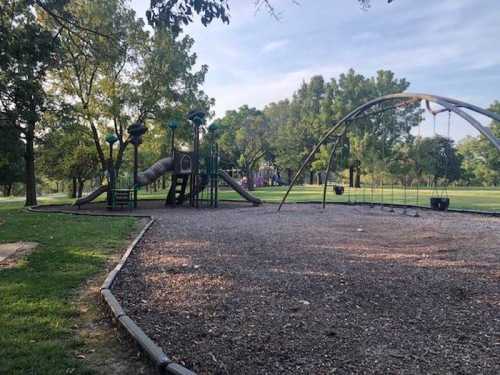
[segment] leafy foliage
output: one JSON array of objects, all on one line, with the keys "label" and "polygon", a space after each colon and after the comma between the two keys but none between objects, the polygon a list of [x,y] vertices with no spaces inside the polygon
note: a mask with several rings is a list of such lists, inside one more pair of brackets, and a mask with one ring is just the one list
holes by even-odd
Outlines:
[{"label": "leafy foliage", "polygon": [[46,116],[45,121],[61,121],[47,125],[46,132],[41,140],[38,150],[38,159],[40,168],[46,177],[58,181],[68,179],[72,179],[80,185],[77,195],[81,196],[83,186],[84,182],[95,176],[99,170],[98,168],[98,157],[91,137],[88,133],[86,127],[78,122],[73,118],[66,115],[49,118],[51,116]]},{"label": "leafy foliage", "polygon": [[249,188],[253,189],[252,178],[252,173],[260,159],[266,155],[269,145],[269,124],[266,118],[262,112],[244,105],[238,111],[228,111],[225,117],[218,121],[219,127],[219,132],[222,134],[219,141],[222,158],[227,163],[233,161],[233,165],[227,165],[225,166],[238,167],[247,175]]},{"label": "leafy foliage", "polygon": [[193,17],[198,15],[203,25],[206,26],[211,23],[214,19],[219,19],[225,23],[229,23],[229,6],[227,0],[151,0],[151,6],[146,15],[150,24],[157,26],[164,26],[170,29],[174,35],[178,35],[181,31],[183,26],[187,25],[193,21]]},{"label": "leafy foliage", "polygon": [[[229,9],[230,0],[151,0],[150,7],[146,14],[150,24],[158,28],[167,27],[175,36],[181,32],[183,27],[193,22],[195,15],[199,17],[202,24],[206,26],[215,20],[219,19],[224,23],[229,23],[230,19]],[[271,16],[277,19],[279,18],[279,13],[275,8],[272,0],[253,0],[256,8],[256,9],[265,8]],[[371,0],[357,0],[365,10],[371,6]],[[294,0],[290,0],[290,3],[298,3]],[[391,3],[395,0],[387,0],[387,3]]]},{"label": "leafy foliage", "polygon": [[[463,165],[462,163],[464,178],[468,184],[473,184],[491,185],[496,186],[500,185],[500,158],[497,150],[485,136],[481,135],[477,137],[466,137],[458,146],[458,151],[463,158]],[[500,138],[500,123],[493,121],[489,126],[496,138]],[[489,110],[496,113],[500,114],[500,102],[496,101],[490,106]]]},{"label": "leafy foliage", "polygon": [[0,150],[3,150],[0,154],[0,185],[4,186],[4,195],[10,195],[13,183],[22,182],[24,179],[24,164],[23,160],[24,150],[24,145],[20,138],[19,130],[14,127],[2,126],[0,128]]},{"label": "leafy foliage", "polygon": [[[171,118],[183,119],[188,111],[194,107],[208,111],[212,102],[200,88],[205,78],[207,67],[203,65],[199,71],[194,70],[196,55],[190,51],[194,42],[188,35],[177,40],[169,31],[159,30],[151,36],[144,28],[144,24],[126,4],[124,0],[115,0],[91,2],[74,0],[68,8],[79,25],[83,25],[90,30],[100,30],[100,34],[113,35],[109,38],[89,31],[82,31],[77,28],[71,30],[71,26],[61,31],[61,47],[64,66],[53,73],[54,80],[53,91],[60,94],[67,100],[74,102],[81,122],[87,126],[88,132],[92,138],[103,170],[108,168],[102,135],[113,131],[118,137],[118,147],[114,170],[120,172],[130,140],[126,130],[132,122],[144,122],[164,124]],[[178,136],[188,136],[181,131]],[[82,38],[74,38],[76,32]]]},{"label": "leafy foliage", "polygon": [[[49,30],[45,29],[39,24],[33,1],[23,0],[5,0],[0,3],[0,117],[2,127],[14,127],[19,135],[23,138],[25,146],[24,156],[25,160],[26,186],[26,205],[36,205],[36,197],[34,151],[35,131],[47,103],[47,94],[43,86],[48,70],[57,64],[58,58],[57,51],[58,47],[57,40]],[[47,7],[60,5],[59,1],[52,1]]]},{"label": "leafy foliage", "polygon": [[436,136],[431,138],[418,139],[413,150],[413,155],[416,162],[416,168],[418,175],[426,174],[432,177],[434,184],[436,184],[439,178],[445,179],[448,183],[460,179],[460,159],[453,145],[453,140],[440,136]]}]

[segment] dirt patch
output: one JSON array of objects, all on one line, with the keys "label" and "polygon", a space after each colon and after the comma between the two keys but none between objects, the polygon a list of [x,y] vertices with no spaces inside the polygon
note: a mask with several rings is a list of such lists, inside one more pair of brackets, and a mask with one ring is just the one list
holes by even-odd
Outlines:
[{"label": "dirt patch", "polygon": [[91,368],[99,374],[114,374],[147,375],[156,373],[153,368],[142,356],[127,337],[123,335],[111,321],[104,305],[100,299],[99,287],[102,282],[102,277],[89,280],[81,290],[75,303],[79,312],[78,323],[73,326],[75,333],[81,337],[85,344],[82,350],[74,352],[74,356],[83,361]]},{"label": "dirt patch", "polygon": [[0,244],[0,268],[7,268],[15,266],[19,260],[28,255],[32,252],[37,248],[39,244],[35,242],[17,242],[11,243]]},{"label": "dirt patch", "polygon": [[[74,301],[79,315],[77,322],[73,327],[75,333],[86,343],[82,349],[73,353],[75,357],[85,362],[91,368],[99,374],[114,374],[147,375],[156,373],[154,369],[133,344],[117,327],[110,319],[110,315],[100,297],[100,287],[106,276],[121,258],[124,249],[113,254],[108,263],[106,272],[87,281],[78,292]],[[133,240],[149,220],[141,218],[129,236],[129,241]]]},{"label": "dirt patch", "polygon": [[225,210],[172,210],[160,217],[132,255],[119,277],[114,292],[130,316],[175,360],[201,374],[259,374],[402,373],[500,373],[500,219],[469,215],[426,212],[417,218],[366,207],[330,206],[324,211],[313,205],[289,205],[278,215],[274,206]]}]

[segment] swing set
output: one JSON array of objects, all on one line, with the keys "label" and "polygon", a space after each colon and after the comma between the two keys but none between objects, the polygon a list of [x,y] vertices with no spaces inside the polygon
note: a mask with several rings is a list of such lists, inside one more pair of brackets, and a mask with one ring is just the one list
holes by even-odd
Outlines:
[{"label": "swing set", "polygon": [[[305,169],[311,162],[321,146],[330,143],[333,138],[333,146],[326,169],[323,191],[322,207],[325,208],[328,182],[328,177],[336,161],[338,147],[342,146],[348,130],[360,120],[398,108],[419,104],[424,101],[427,108],[433,115],[435,128],[435,119],[438,114],[448,112],[447,138],[450,139],[451,117],[452,113],[460,117],[482,134],[500,151],[500,139],[496,138],[489,128],[484,126],[470,113],[483,115],[493,120],[500,122],[500,116],[494,113],[479,107],[462,101],[429,94],[401,93],[383,96],[372,100],[356,108],[339,121],[332,123],[332,127],[327,131],[306,158],[292,180],[278,207],[278,212],[282,208],[294,186]],[[449,163],[445,154],[441,159],[446,163],[444,167],[445,175],[443,187],[439,189],[436,178],[433,185],[433,192],[430,200],[431,208],[443,211],[448,209],[450,201],[448,195],[448,184],[447,180]],[[408,206],[407,192],[408,186],[408,174],[403,181],[403,214],[407,214]],[[370,206],[374,207],[374,169],[372,165],[372,172],[370,202]],[[416,204],[417,210],[413,216],[419,217],[418,209],[420,198],[419,182],[417,178],[416,191]],[[381,209],[384,209],[384,178],[383,174],[380,182],[381,196]],[[384,132],[382,147],[382,157],[385,168],[387,163],[385,153],[386,132]],[[394,181],[391,181],[391,199],[390,212],[394,212]],[[431,102],[440,106],[439,110],[433,110],[430,105]],[[348,203],[352,203],[350,189],[348,193]],[[364,187],[363,185],[363,203],[366,203]],[[420,124],[418,132],[420,133]],[[344,187],[339,185],[335,186]]]}]

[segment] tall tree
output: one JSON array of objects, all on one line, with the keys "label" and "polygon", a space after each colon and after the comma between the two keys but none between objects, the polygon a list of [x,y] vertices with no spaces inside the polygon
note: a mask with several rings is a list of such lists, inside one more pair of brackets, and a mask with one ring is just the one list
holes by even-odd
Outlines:
[{"label": "tall tree", "polygon": [[77,122],[78,121],[69,111],[65,113],[46,113],[43,120],[46,124],[46,130],[40,140],[37,155],[40,169],[44,175],[51,179],[58,181],[71,180],[73,189],[70,195],[74,198],[82,196],[84,185],[86,181],[96,176],[98,171],[98,157],[91,136],[89,135],[85,126]]},{"label": "tall tree", "polygon": [[[147,17],[150,24],[156,27],[168,27],[177,35],[183,27],[193,22],[195,17],[198,16],[202,24],[206,26],[214,20],[219,19],[224,23],[229,23],[230,17],[230,6],[231,0],[151,0],[150,4],[150,8],[147,12]],[[277,11],[272,0],[252,0],[257,10],[265,8],[273,18],[280,19],[280,12]],[[357,0],[365,10],[371,6],[371,0]],[[299,4],[294,0],[290,0],[290,4]],[[388,4],[395,0],[387,0]]]},{"label": "tall tree", "polygon": [[461,175],[461,160],[455,149],[453,140],[440,136],[436,136],[431,138],[419,138],[415,145],[415,149],[413,153],[413,159],[415,160],[419,174],[423,173],[431,177],[434,185],[438,183],[441,178],[446,184],[458,180]]},{"label": "tall tree", "polygon": [[[110,168],[104,151],[103,134],[113,131],[118,137],[118,150],[113,169],[118,173],[121,168],[126,149],[130,141],[126,129],[132,122],[164,121],[174,116],[181,118],[192,107],[208,110],[212,101],[199,89],[207,71],[207,67],[203,65],[199,71],[195,71],[196,55],[190,51],[194,41],[188,36],[176,40],[168,31],[160,30],[152,35],[145,31],[143,22],[135,17],[135,12],[128,7],[125,0],[100,0],[93,2],[73,0],[69,8],[80,28],[73,30],[66,28],[61,31],[61,45],[65,66],[54,73],[54,91],[64,98],[76,102],[81,119],[86,124],[93,139],[102,169]],[[89,31],[81,31],[81,24],[85,25],[85,29],[98,30],[108,37]],[[74,37],[77,32],[81,38]]]},{"label": "tall tree", "polygon": [[243,173],[247,176],[249,190],[253,190],[253,173],[259,162],[268,151],[269,146],[268,139],[269,124],[266,118],[262,112],[244,105],[237,111],[228,111],[222,119],[218,120],[220,137],[219,141],[222,157],[226,160],[234,161],[236,166],[241,168]]},{"label": "tall tree", "polygon": [[16,127],[4,126],[0,126],[0,184],[3,188],[3,192],[4,196],[9,196],[11,195],[13,184],[25,181],[24,180],[24,170],[25,166],[23,162],[23,157],[25,150],[25,146],[20,137],[19,131]]},{"label": "tall tree", "polygon": [[[469,137],[463,140],[458,146],[458,151],[463,157],[463,167],[466,175],[473,179],[473,181],[484,185],[496,186],[500,185],[500,158],[497,150],[486,137],[480,135],[476,137]],[[500,138],[500,122],[493,121],[489,126],[495,136]],[[490,111],[500,114],[500,101],[495,101],[489,108]]]},{"label": "tall tree", "polygon": [[[25,145],[24,156],[25,164],[26,206],[37,205],[35,165],[35,139],[42,112],[47,104],[47,95],[44,89],[44,84],[48,70],[56,65],[58,44],[57,35],[42,27],[38,21],[38,14],[33,1],[27,0],[5,0],[0,3],[0,73],[0,111],[2,126],[15,127],[23,139]],[[47,4],[47,8],[60,5],[58,1],[53,1]]]}]

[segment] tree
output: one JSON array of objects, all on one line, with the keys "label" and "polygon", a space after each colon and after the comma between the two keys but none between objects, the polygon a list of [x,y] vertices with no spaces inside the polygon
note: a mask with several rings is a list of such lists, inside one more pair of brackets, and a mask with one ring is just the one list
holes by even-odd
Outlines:
[{"label": "tree", "polygon": [[[500,159],[498,150],[494,147],[488,139],[481,134],[477,137],[466,137],[458,146],[458,152],[463,158],[462,167],[469,182],[496,186],[500,185]],[[490,128],[496,137],[500,137],[500,123],[494,121],[490,124]],[[490,111],[500,114],[500,102],[496,101],[489,107]]]},{"label": "tree", "polygon": [[[350,127],[347,136],[350,146],[351,161],[359,160],[365,173],[369,172],[376,173],[386,169],[387,160],[391,160],[396,152],[395,146],[410,137],[410,130],[421,121],[421,111],[418,104],[385,110],[371,116],[369,111],[360,119],[355,121]],[[336,119],[339,120],[360,105],[381,96],[405,91],[411,85],[405,78],[396,78],[393,72],[384,70],[378,71],[375,77],[367,78],[355,73],[352,69],[347,73],[340,76],[333,106],[336,114]],[[374,108],[374,111],[380,111],[385,108],[383,104]]]},{"label": "tree", "polygon": [[[34,145],[36,134],[40,119],[47,103],[47,94],[43,86],[48,70],[56,65],[57,59],[58,40],[49,30],[42,28],[37,19],[37,13],[33,1],[25,0],[5,0],[0,5],[0,32],[2,36],[0,40],[0,114],[3,127],[16,128],[24,143],[26,205],[37,205]],[[59,6],[61,2],[53,1],[47,7]]]},{"label": "tree", "polygon": [[[291,100],[268,105],[264,111],[268,117],[274,135],[271,141],[277,166],[291,170],[298,169],[304,159],[308,155],[324,133],[332,126],[361,104],[380,96],[405,91],[410,85],[405,79],[399,79],[390,71],[380,70],[375,77],[367,78],[351,69],[346,73],[326,83],[322,76],[313,77],[309,82],[304,82],[294,94]],[[390,109],[370,116],[370,113],[383,109],[381,105],[349,125],[349,130],[341,147],[342,163],[335,163],[343,168],[355,166],[359,170],[360,166],[375,173],[386,169],[387,163],[395,153],[395,145],[410,137],[410,131],[421,119],[421,111],[417,103],[406,107]],[[316,154],[311,166],[312,172],[320,172],[326,169],[330,155],[328,151],[332,149],[331,143]],[[359,187],[359,181],[355,184]]]},{"label": "tree", "polygon": [[259,161],[266,153],[269,147],[268,138],[269,123],[262,112],[244,105],[236,111],[228,111],[222,119],[217,121],[220,127],[218,131],[220,135],[219,141],[221,156],[226,160],[233,161],[236,166],[240,167],[247,178],[249,190],[253,190],[253,172]]},{"label": "tree", "polygon": [[438,184],[439,179],[443,179],[447,183],[458,180],[461,176],[461,159],[455,150],[453,140],[440,136],[436,136],[431,138],[418,138],[415,144],[415,148],[412,156],[416,163],[417,175],[425,174],[431,177],[434,186]]},{"label": "tree", "polygon": [[[229,9],[230,0],[151,0],[150,8],[147,12],[147,17],[150,24],[156,27],[166,27],[170,29],[177,35],[182,29],[182,27],[192,23],[195,15],[199,16],[201,22],[205,27],[214,20],[219,19],[224,23],[229,23],[230,19]],[[265,8],[273,18],[279,19],[279,13],[275,8],[272,0],[250,0],[254,2],[256,9]],[[357,0],[364,9],[370,8],[371,0]],[[290,0],[291,3],[298,3],[294,0]],[[387,0],[388,4],[395,0]]]},{"label": "tree", "polygon": [[270,160],[278,170],[286,170],[288,179],[291,180],[292,176],[292,171],[298,167],[303,157],[303,145],[297,125],[296,112],[292,113],[290,100],[286,99],[276,103],[271,103],[264,108],[264,113],[268,120],[269,124]]},{"label": "tree", "polygon": [[92,139],[88,133],[86,127],[78,122],[75,118],[66,114],[60,114],[56,116],[46,113],[44,120],[47,124],[46,128],[46,132],[40,140],[40,146],[37,151],[41,171],[49,178],[60,181],[68,179],[72,180],[72,186],[71,197],[75,198],[82,196],[84,185],[87,180],[96,176],[98,171],[98,158]]},{"label": "tree", "polygon": [[23,157],[25,148],[23,143],[20,138],[19,130],[14,127],[0,126],[0,150],[3,150],[0,154],[0,184],[3,188],[3,196],[11,196],[12,188],[15,183],[22,182],[24,178],[24,168]]},{"label": "tree", "polygon": [[[135,17],[135,12],[128,8],[124,0],[114,0],[89,2],[75,0],[69,5],[69,10],[79,25],[85,25],[85,29],[98,30],[108,37],[78,28],[71,30],[71,25],[61,31],[61,45],[64,67],[55,72],[53,90],[66,100],[77,103],[76,107],[82,122],[86,124],[94,143],[102,170],[110,168],[104,150],[103,135],[110,132],[116,133],[118,140],[118,150],[113,168],[116,173],[120,171],[126,149],[130,142],[126,129],[134,122],[166,122],[171,117],[185,118],[184,114],[194,107],[208,111],[212,102],[199,87],[204,80],[207,69],[205,65],[198,71],[193,71],[196,63],[196,55],[190,51],[194,41],[188,35],[178,40],[166,30],[159,30],[152,35],[145,31],[143,22]],[[75,39],[75,33],[82,37]]]}]

